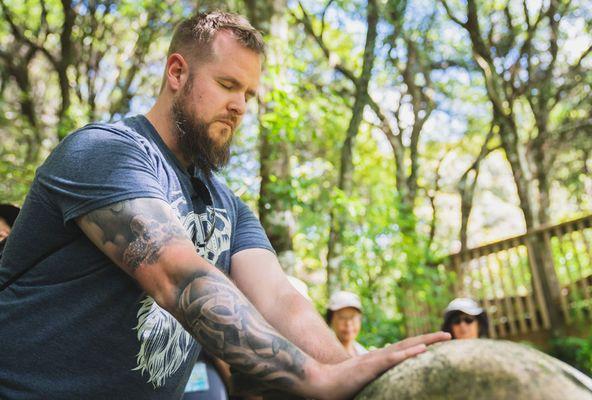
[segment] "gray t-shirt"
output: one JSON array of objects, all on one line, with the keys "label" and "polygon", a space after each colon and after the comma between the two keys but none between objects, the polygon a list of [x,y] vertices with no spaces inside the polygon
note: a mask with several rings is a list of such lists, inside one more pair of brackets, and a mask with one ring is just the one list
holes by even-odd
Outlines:
[{"label": "gray t-shirt", "polygon": [[[53,398],[60,399],[179,399],[200,347],[174,318],[147,296],[135,281],[114,264],[90,242],[74,222],[77,217],[110,204],[135,198],[155,198],[167,201],[173,208],[195,244],[198,252],[223,272],[229,275],[231,255],[245,249],[258,248],[273,250],[259,222],[245,204],[216,178],[206,179],[197,171],[191,175],[185,171],[146,118],[137,115],[114,124],[91,124],[70,135],[60,143],[39,169],[6,246],[0,265],[0,283],[31,265],[36,265],[0,294],[0,398],[13,399]],[[191,184],[194,178],[201,179],[210,191],[215,215],[214,233],[204,249],[205,232],[211,232],[212,214]]]}]

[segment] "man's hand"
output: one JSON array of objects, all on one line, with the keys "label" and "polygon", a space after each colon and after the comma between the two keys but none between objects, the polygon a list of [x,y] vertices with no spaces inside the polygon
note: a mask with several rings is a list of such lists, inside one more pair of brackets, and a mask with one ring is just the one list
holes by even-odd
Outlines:
[{"label": "man's hand", "polygon": [[364,387],[384,372],[408,359],[426,351],[426,346],[439,342],[446,341],[451,338],[450,333],[440,332],[409,338],[381,349],[373,351],[363,355],[352,358],[339,364],[330,365],[324,364],[315,373],[319,374],[320,386],[317,393],[310,397],[321,399],[348,399],[353,397]]},{"label": "man's hand", "polygon": [[[450,340],[450,333],[437,332],[406,339],[378,350],[372,351],[366,354],[352,358],[338,364],[318,364],[310,379],[314,382],[313,394],[307,396],[317,399],[348,399],[354,397],[360,390],[379,376],[384,372],[408,359],[424,352],[429,345],[439,342]],[[279,399],[292,398],[281,392],[275,391],[268,391],[244,375],[240,375],[233,383],[234,394],[246,394],[263,393],[263,399]]]}]

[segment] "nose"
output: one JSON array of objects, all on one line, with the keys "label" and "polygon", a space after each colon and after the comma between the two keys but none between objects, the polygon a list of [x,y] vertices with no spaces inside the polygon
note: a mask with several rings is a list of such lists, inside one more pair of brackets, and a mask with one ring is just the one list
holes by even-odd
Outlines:
[{"label": "nose", "polygon": [[243,116],[246,111],[246,101],[245,94],[239,92],[234,95],[228,104],[228,109],[232,112],[239,116]]}]

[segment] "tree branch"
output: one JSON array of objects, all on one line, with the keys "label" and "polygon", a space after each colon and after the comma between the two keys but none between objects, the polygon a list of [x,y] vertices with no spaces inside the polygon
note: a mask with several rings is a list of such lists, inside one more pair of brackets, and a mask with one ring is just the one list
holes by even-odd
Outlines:
[{"label": "tree branch", "polygon": [[341,64],[341,62],[337,61],[320,36],[316,34],[312,26],[312,22],[305,9],[303,5],[299,2],[299,6],[303,15],[303,18],[298,17],[293,11],[289,11],[295,19],[300,22],[304,26],[306,31],[311,35],[322,51],[325,55],[332,67],[341,73],[350,80],[356,85],[358,80],[354,73]]}]

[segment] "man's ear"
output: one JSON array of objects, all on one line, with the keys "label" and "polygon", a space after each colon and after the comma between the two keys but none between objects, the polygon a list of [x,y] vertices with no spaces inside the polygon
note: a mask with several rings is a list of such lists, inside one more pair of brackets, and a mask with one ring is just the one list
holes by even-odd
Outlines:
[{"label": "man's ear", "polygon": [[180,90],[186,83],[189,77],[189,68],[188,64],[185,59],[181,54],[177,53],[173,53],[168,57],[165,72],[165,80],[166,84],[170,89],[171,91],[176,92]]}]

